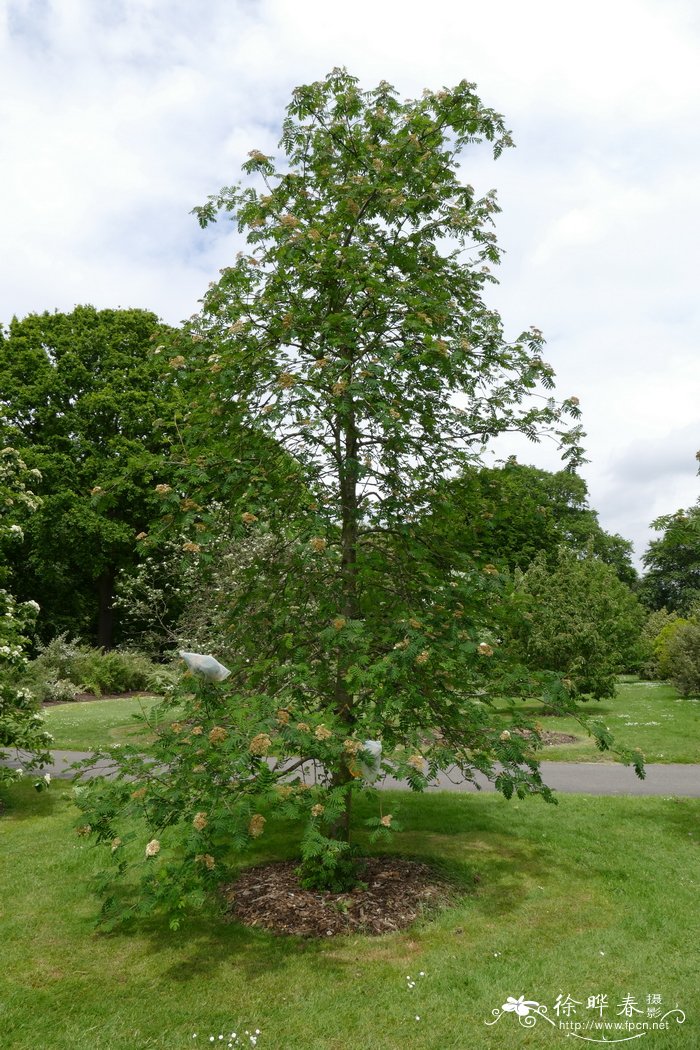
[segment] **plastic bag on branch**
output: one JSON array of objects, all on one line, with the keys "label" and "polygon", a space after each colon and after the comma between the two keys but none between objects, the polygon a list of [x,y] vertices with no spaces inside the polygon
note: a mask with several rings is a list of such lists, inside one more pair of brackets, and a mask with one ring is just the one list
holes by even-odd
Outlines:
[{"label": "plastic bag on branch", "polygon": [[183,659],[189,671],[199,674],[207,680],[219,682],[225,680],[232,672],[212,656],[202,654],[180,651],[178,655]]},{"label": "plastic bag on branch", "polygon": [[381,775],[382,745],[380,741],[374,740],[365,740],[363,743],[363,750],[364,754],[370,756],[360,762],[359,766],[363,779],[368,783],[374,783]]}]

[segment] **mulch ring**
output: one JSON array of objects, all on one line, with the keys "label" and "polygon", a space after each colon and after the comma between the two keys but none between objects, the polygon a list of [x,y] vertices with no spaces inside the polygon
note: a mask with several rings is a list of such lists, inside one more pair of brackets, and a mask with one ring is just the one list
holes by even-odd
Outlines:
[{"label": "mulch ring", "polygon": [[565,744],[577,742],[578,738],[574,735],[558,732],[543,731],[541,734],[542,741],[545,746],[559,744]]},{"label": "mulch ring", "polygon": [[396,931],[411,925],[426,909],[448,904],[454,893],[444,879],[427,864],[396,857],[372,857],[365,860],[361,878],[366,887],[361,886],[350,892],[336,893],[301,889],[295,872],[298,862],[271,863],[245,869],[235,882],[222,887],[230,918],[249,926],[264,928],[276,933],[310,937],[324,937],[357,933],[378,935]]},{"label": "mulch ring", "polygon": [[[543,745],[548,746],[559,744],[565,744],[577,742],[577,737],[573,735],[565,733],[544,730],[538,734]],[[514,733],[527,739],[533,735],[530,730],[522,729],[515,729]]]}]

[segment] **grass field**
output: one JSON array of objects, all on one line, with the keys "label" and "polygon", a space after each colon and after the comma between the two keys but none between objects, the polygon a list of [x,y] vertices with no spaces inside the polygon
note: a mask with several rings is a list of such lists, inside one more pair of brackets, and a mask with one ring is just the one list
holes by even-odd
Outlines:
[{"label": "grass field", "polygon": [[[586,713],[603,720],[619,742],[631,748],[640,747],[649,763],[700,763],[700,698],[682,698],[672,686],[656,682],[621,681],[615,699],[592,702],[583,706]],[[541,705],[533,704],[525,706],[535,719],[539,718],[544,729],[577,736],[577,742],[546,747],[542,753],[541,758],[558,761],[610,761],[612,756],[597,750],[593,741],[573,718],[541,717]]]},{"label": "grass field", "polygon": [[159,702],[159,697],[126,697],[114,699],[76,702],[46,707],[43,712],[47,730],[54,735],[53,748],[71,750],[88,750],[92,748],[134,742],[143,732],[143,727],[133,720],[134,714],[147,713]]},{"label": "grass field", "polygon": [[[155,921],[141,929],[104,936],[92,928],[98,905],[86,887],[96,855],[71,829],[76,816],[66,785],[38,795],[20,782],[7,793],[0,826],[0,931],[3,965],[0,975],[0,1025],[2,1050],[140,1050],[153,1047],[173,1049],[231,1042],[230,1033],[259,1032],[257,1050],[511,1050],[564,1046],[567,1035],[541,1019],[531,1031],[520,1026],[514,1012],[503,1014],[492,1028],[484,1024],[509,996],[534,1000],[553,1008],[557,995],[573,997],[581,1020],[599,1016],[586,1009],[588,996],[607,995],[610,1006],[603,1019],[615,1021],[624,996],[633,996],[645,1016],[647,996],[661,996],[664,1010],[680,1005],[688,1019],[672,1031],[647,1034],[642,1046],[686,1050],[700,1046],[699,959],[700,931],[700,800],[564,796],[556,807],[534,800],[508,803],[499,796],[444,795],[388,797],[407,830],[396,835],[395,851],[439,862],[450,872],[459,895],[454,906],[404,932],[372,939],[353,937],[315,941],[288,939],[202,916],[176,934]],[[254,855],[257,860],[293,855],[295,841],[272,820]]]},{"label": "grass field", "polygon": [[[586,705],[587,712],[604,719],[621,742],[631,747],[641,747],[649,762],[700,763],[700,700],[696,698],[681,699],[675,689],[662,683],[621,682],[616,698]],[[55,736],[54,748],[79,750],[135,740],[141,728],[131,720],[134,713],[150,711],[158,699],[139,697],[65,704],[44,709],[47,727]],[[576,735],[577,743],[548,747],[542,753],[542,758],[560,761],[610,761],[610,756],[600,752],[574,719],[540,718],[544,729]],[[527,708],[535,719],[539,717],[540,705],[532,704]]]}]

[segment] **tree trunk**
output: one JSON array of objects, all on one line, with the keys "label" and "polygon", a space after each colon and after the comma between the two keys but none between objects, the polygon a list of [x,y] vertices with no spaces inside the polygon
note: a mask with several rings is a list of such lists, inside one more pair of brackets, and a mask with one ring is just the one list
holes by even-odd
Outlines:
[{"label": "tree trunk", "polygon": [[[343,598],[342,614],[349,619],[359,619],[360,609],[357,587],[358,504],[357,489],[358,478],[357,461],[358,437],[354,408],[351,403],[340,427],[345,441],[339,450],[339,483],[342,513],[341,546],[342,550],[341,569],[341,586]],[[351,733],[354,726],[353,697],[347,689],[345,678],[349,664],[347,657],[338,661],[335,690],[335,712]],[[351,808],[352,792],[348,786],[345,795],[345,808],[343,814],[331,829],[331,836],[348,842],[350,837]],[[351,784],[353,779],[346,759],[333,776],[333,787],[339,787]]]},{"label": "tree trunk", "polygon": [[98,646],[107,650],[112,648],[113,644],[114,616],[113,604],[115,575],[114,570],[110,567],[103,572],[98,581],[98,611],[97,642]]}]

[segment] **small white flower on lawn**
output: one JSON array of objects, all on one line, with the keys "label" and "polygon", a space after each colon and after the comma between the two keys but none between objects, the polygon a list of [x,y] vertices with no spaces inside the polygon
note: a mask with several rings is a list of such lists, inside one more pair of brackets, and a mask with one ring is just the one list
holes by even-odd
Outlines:
[{"label": "small white flower on lawn", "polygon": [[44,774],[43,779],[46,785],[49,786],[51,782],[51,774],[48,773]]}]

